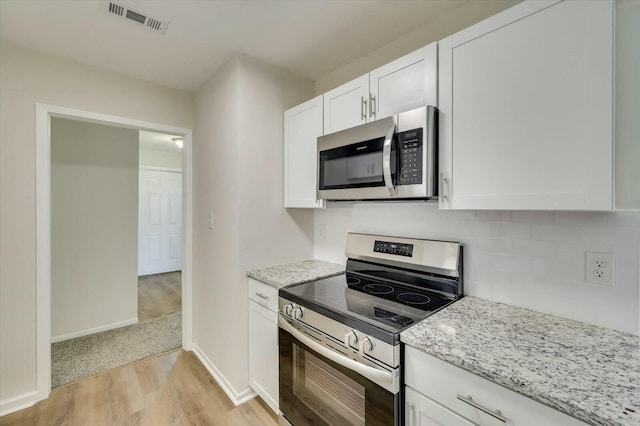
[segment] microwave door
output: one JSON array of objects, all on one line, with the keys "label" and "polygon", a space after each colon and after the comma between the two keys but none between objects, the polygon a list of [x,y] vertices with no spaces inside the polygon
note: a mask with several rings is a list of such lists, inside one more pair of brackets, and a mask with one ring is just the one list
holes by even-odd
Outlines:
[{"label": "microwave door", "polygon": [[318,174],[317,187],[319,199],[338,200],[379,199],[394,198],[396,192],[395,187],[397,163],[397,150],[395,138],[395,124],[392,118],[389,118],[318,138]]}]

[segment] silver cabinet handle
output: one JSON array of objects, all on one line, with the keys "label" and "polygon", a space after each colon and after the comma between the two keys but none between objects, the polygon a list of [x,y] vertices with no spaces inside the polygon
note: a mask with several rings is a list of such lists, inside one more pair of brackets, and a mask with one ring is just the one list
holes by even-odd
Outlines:
[{"label": "silver cabinet handle", "polygon": [[393,184],[392,176],[391,171],[391,151],[394,133],[395,133],[395,124],[392,124],[389,128],[386,135],[383,147],[383,176],[385,185],[390,197],[393,197],[395,194],[395,188]]},{"label": "silver cabinet handle", "polygon": [[265,300],[268,300],[269,298],[268,296],[262,293],[257,293],[259,292],[255,293],[256,295],[257,296]]},{"label": "silver cabinet handle", "polygon": [[486,408],[479,404],[474,401],[471,396],[467,396],[457,395],[457,399],[458,399],[487,414],[491,416],[504,423],[508,420],[503,416],[500,410],[496,409],[495,411],[491,411],[490,409]]},{"label": "silver cabinet handle", "polygon": [[443,173],[440,174],[440,178],[439,199],[440,203],[448,202],[449,196],[448,198],[449,184],[449,178]]},{"label": "silver cabinet handle", "polygon": [[414,426],[414,425],[415,419],[414,421],[415,413],[415,406],[413,403],[409,403],[408,407],[409,411],[409,426]]},{"label": "silver cabinet handle", "polygon": [[367,100],[366,100],[363,95],[361,98],[361,120],[364,121],[365,121],[367,117],[366,113],[367,109]]},{"label": "silver cabinet handle", "polygon": [[377,105],[376,96],[373,96],[370,92],[369,97],[369,110],[370,108],[369,116],[370,118],[375,117],[376,113],[376,107]]}]

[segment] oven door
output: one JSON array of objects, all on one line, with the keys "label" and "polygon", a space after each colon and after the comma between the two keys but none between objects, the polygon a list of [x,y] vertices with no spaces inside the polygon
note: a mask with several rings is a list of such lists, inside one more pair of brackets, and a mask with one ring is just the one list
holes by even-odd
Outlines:
[{"label": "oven door", "polygon": [[361,374],[324,356],[310,346],[318,345],[309,338],[303,338],[305,343],[292,335],[302,333],[292,326],[287,327],[291,332],[284,330],[281,325],[279,329],[279,408],[287,419],[295,426],[383,426],[400,425],[400,393],[392,393]]}]

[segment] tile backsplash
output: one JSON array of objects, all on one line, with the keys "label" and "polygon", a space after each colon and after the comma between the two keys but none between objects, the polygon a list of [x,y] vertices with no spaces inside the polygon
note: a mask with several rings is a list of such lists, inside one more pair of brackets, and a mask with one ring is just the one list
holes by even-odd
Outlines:
[{"label": "tile backsplash", "polygon": [[[640,326],[639,310],[640,298],[640,212],[591,213],[578,212],[496,211],[439,211],[436,204],[418,203],[336,203],[315,212],[315,258],[345,263],[344,247],[346,232],[359,232],[385,235],[460,241],[464,246],[464,276],[465,294],[511,304],[623,331],[639,334]],[[614,255],[614,287],[588,283],[585,279],[585,251],[609,253]]]}]

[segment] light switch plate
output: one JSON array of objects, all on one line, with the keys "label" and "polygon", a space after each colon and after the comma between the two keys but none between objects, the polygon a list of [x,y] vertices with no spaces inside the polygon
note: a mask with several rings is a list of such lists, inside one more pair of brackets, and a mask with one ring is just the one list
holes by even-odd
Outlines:
[{"label": "light switch plate", "polygon": [[587,282],[601,285],[614,286],[614,255],[609,253],[586,252],[585,269],[585,278]]}]

